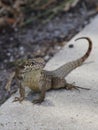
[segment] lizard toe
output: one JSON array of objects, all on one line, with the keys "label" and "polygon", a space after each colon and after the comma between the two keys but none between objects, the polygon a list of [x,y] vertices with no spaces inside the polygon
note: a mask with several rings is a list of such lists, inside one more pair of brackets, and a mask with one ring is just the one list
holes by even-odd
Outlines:
[{"label": "lizard toe", "polygon": [[12,101],[15,102],[19,101],[21,103],[22,102],[24,98],[20,97],[14,97],[16,98]]},{"label": "lizard toe", "polygon": [[32,102],[32,103],[36,104],[40,104],[44,101],[43,100],[39,99],[34,99]]}]

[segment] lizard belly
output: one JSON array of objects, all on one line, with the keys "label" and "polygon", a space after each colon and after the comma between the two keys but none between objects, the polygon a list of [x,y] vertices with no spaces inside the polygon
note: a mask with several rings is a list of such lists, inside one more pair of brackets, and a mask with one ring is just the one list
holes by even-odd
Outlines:
[{"label": "lizard belly", "polygon": [[31,72],[26,72],[26,75],[25,73],[23,77],[22,84],[23,86],[27,86],[28,87],[35,92],[39,92],[40,91],[39,84],[41,73],[40,72],[36,70],[36,72],[30,71]]}]

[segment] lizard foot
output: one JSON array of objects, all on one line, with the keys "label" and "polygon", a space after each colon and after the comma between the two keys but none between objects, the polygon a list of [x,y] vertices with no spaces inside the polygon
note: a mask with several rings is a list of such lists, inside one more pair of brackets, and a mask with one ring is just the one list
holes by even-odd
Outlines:
[{"label": "lizard foot", "polygon": [[16,98],[12,101],[14,102],[19,101],[20,103],[25,99],[22,97],[14,97]]},{"label": "lizard foot", "polygon": [[40,104],[44,101],[41,99],[35,99],[31,102],[33,103],[36,104]]},{"label": "lizard foot", "polygon": [[79,89],[91,90],[89,88],[85,88],[77,86],[76,86],[73,84],[67,84],[66,89],[69,90],[75,89],[79,91],[81,91]]},{"label": "lizard foot", "polygon": [[79,86],[76,86],[72,84],[69,84],[66,86],[66,90],[70,90],[75,89],[79,91],[80,91],[78,87]]}]

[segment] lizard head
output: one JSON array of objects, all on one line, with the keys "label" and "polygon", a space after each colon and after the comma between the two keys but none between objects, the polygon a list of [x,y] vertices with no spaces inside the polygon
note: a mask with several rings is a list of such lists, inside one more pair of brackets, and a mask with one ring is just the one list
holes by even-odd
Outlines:
[{"label": "lizard head", "polygon": [[36,68],[43,68],[45,66],[45,62],[43,58],[37,57],[39,58],[27,58],[19,59],[11,63],[12,65],[12,67],[13,65],[16,71],[17,69],[20,70],[25,68],[26,67],[30,67],[28,66],[32,67],[35,67],[36,65]]},{"label": "lizard head", "polygon": [[21,59],[16,62],[16,66],[20,68],[24,68],[24,66],[35,66],[36,65],[45,66],[45,62],[43,58],[37,57],[39,58],[31,58],[25,59]]},{"label": "lizard head", "polygon": [[44,59],[39,57],[40,58],[34,58],[26,60],[26,61],[24,65],[24,70],[27,71],[31,69],[34,70],[43,69],[45,65],[45,63]]}]

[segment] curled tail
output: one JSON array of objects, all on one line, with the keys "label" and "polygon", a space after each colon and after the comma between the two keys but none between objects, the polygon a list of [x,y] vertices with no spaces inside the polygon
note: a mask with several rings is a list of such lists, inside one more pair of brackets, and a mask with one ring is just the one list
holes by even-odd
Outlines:
[{"label": "curled tail", "polygon": [[92,48],[92,42],[90,38],[86,37],[79,37],[81,38],[77,38],[75,41],[79,40],[80,39],[86,39],[88,41],[89,45],[87,52],[80,58],[74,61],[69,62],[63,65],[55,70],[51,72],[52,76],[56,76],[62,78],[66,77],[71,71],[82,65],[82,64],[89,56],[91,52]]},{"label": "curled tail", "polygon": [[92,42],[90,38],[86,37],[79,37],[81,38],[77,38],[75,41],[79,40],[80,39],[86,39],[88,41],[89,45],[88,49],[84,56],[83,56],[80,58],[81,62],[84,62],[89,56],[92,49]]}]

